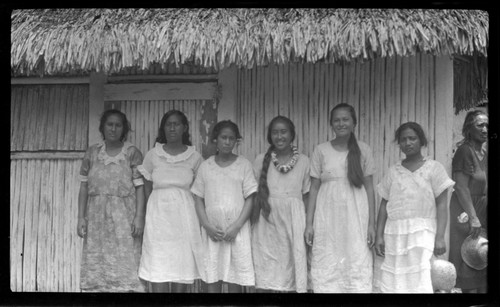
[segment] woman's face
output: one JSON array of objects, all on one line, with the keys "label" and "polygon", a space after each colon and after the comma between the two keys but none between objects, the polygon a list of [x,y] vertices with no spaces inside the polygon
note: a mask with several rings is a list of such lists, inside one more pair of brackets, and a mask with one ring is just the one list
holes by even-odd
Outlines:
[{"label": "woman's face", "polygon": [[420,154],[422,145],[418,136],[414,130],[410,128],[406,128],[408,129],[403,130],[400,135],[398,140],[401,151],[408,157],[408,156],[412,156],[418,154]]},{"label": "woman's face", "polygon": [[106,120],[104,125],[103,132],[104,138],[106,141],[110,141],[114,142],[116,141],[120,141],[121,138],[123,134],[124,129],[122,120],[120,116],[115,114],[111,114]]},{"label": "woman's face", "polygon": [[164,132],[168,143],[171,143],[182,142],[182,136],[184,133],[186,129],[185,125],[183,124],[181,119],[179,115],[174,114],[170,116],[169,116],[166,121],[164,127]]},{"label": "woman's face", "polygon": [[271,139],[274,146],[278,151],[281,151],[290,146],[292,139],[292,134],[287,124],[283,122],[279,121],[275,123],[274,123],[271,129]]},{"label": "woman's face", "polygon": [[473,124],[470,130],[470,136],[471,140],[476,142],[483,143],[487,141],[488,129],[488,117],[483,114],[479,114],[481,115],[476,116]]},{"label": "woman's face", "polygon": [[231,128],[227,127],[222,129],[215,140],[216,145],[219,152],[219,153],[224,154],[231,154],[237,140],[234,132]]},{"label": "woman's face", "polygon": [[333,112],[331,122],[332,127],[337,137],[343,137],[350,136],[353,131],[355,126],[354,121],[348,109],[344,108],[339,108]]}]

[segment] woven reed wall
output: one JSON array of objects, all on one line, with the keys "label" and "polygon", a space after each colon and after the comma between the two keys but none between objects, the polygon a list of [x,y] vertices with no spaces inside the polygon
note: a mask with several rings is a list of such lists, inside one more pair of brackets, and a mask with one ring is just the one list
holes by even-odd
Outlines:
[{"label": "woven reed wall", "polygon": [[343,102],[353,105],[358,117],[358,124],[355,129],[356,137],[369,145],[373,151],[377,172],[373,181],[377,183],[389,167],[401,158],[398,146],[393,141],[395,129],[403,122],[415,121],[421,124],[425,131],[429,142],[428,148],[424,150],[433,158],[435,149],[434,137],[439,121],[435,116],[436,103],[435,96],[435,57],[420,54],[415,57],[379,59],[363,63],[331,64],[294,64],[238,70],[237,121],[243,137],[239,152],[252,161],[258,154],[267,150],[268,146],[266,139],[267,125],[274,116],[281,115],[289,117],[295,124],[297,133],[295,143],[304,154],[310,156],[315,146],[332,138],[333,134],[329,122],[329,111],[337,104]]},{"label": "woven reed wall", "polygon": [[86,150],[88,141],[88,112],[89,86],[84,84],[73,85],[55,84],[51,85],[11,85],[11,151],[28,151],[51,150],[74,151]]},{"label": "woven reed wall", "polygon": [[217,106],[212,100],[157,100],[155,101],[120,101],[106,102],[106,108],[115,108],[124,112],[131,123],[131,131],[127,139],[138,148],[139,148],[144,155],[154,146],[156,137],[158,136],[158,129],[163,115],[170,110],[175,109],[182,111],[187,116],[189,124],[189,131],[192,143],[201,154],[206,158],[212,149],[208,142],[208,135],[212,126],[216,123]]}]

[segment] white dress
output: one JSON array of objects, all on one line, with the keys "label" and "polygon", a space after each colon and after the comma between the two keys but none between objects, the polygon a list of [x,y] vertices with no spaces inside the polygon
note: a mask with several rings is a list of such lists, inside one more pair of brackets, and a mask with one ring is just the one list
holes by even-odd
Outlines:
[{"label": "white dress", "polygon": [[385,250],[385,256],[381,267],[380,286],[380,291],[387,293],[433,293],[430,269],[430,263],[434,248],[436,229],[436,207],[435,198],[448,188],[454,185],[453,181],[449,178],[443,166],[437,161],[426,159],[425,163],[418,169],[412,172],[402,166],[400,162],[392,166],[377,187],[380,196],[388,201],[386,207],[388,216],[384,232]]},{"label": "white dress", "polygon": [[[311,177],[321,179],[321,185],[317,195],[316,206],[313,225],[314,233],[313,245],[311,255],[311,279],[313,291],[317,293],[372,293],[373,260],[372,253],[367,244],[367,233],[369,218],[369,211],[367,194],[364,187],[356,188],[351,185],[347,177],[347,152],[340,152],[334,149],[329,141],[316,146],[311,158]],[[358,140],[361,153],[361,165],[364,176],[372,175],[375,171],[371,151],[368,145]]]},{"label": "white dress", "polygon": [[[209,222],[214,226],[218,226],[225,230],[239,217],[244,205],[245,199],[257,191],[257,184],[253,175],[251,163],[245,158],[240,156],[230,165],[226,167],[220,167],[212,156],[201,164],[196,178],[191,190],[196,195],[204,199],[206,212]],[[220,280],[245,286],[253,286],[255,282],[250,237],[250,224],[248,220],[240,230],[233,242],[222,241],[214,242],[208,236],[204,228],[202,228],[202,238],[205,249],[204,262],[205,270],[202,274],[202,279],[209,284]]]},{"label": "white dress", "polygon": [[[308,193],[310,188],[309,161],[307,156],[300,154],[296,164],[292,170],[284,174],[279,172],[271,161],[267,175],[267,182],[270,193],[268,200],[271,208],[268,222],[262,214],[252,230],[252,249],[256,278],[256,287],[262,289],[303,292],[307,292],[307,262],[306,245],[304,239],[305,223],[306,219],[305,212],[305,206],[302,199],[303,194]],[[264,154],[259,154],[254,163],[255,176],[259,181]]]},{"label": "white dress", "polygon": [[193,146],[189,146],[185,152],[174,156],[170,155],[163,150],[163,144],[156,143],[155,147],[146,154],[143,164],[137,168],[146,179],[153,182],[153,190],[148,200],[146,214],[141,261],[138,275],[145,280],[152,282],[163,282],[192,283],[196,279],[200,279],[200,273],[203,269],[202,262],[203,246],[201,240],[200,228],[194,205],[194,200],[189,190],[199,166],[203,159]]}]

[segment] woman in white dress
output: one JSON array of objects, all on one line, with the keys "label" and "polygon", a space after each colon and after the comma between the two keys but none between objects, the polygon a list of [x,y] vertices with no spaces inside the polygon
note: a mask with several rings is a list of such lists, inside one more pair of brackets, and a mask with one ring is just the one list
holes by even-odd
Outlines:
[{"label": "woman in white dress", "polygon": [[305,227],[305,203],[309,190],[310,182],[308,157],[300,153],[297,148],[291,144],[295,137],[295,127],[291,120],[283,116],[277,116],[271,120],[268,128],[267,139],[270,146],[266,153],[258,155],[254,163],[254,173],[259,182],[258,191],[254,199],[254,207],[252,215],[252,250],[256,279],[257,292],[279,291],[284,292],[307,292],[307,268],[306,245],[303,238]]},{"label": "woman in white dress", "polygon": [[146,180],[146,197],[148,197],[141,261],[138,276],[152,283],[152,292],[168,292],[168,283],[172,283],[172,292],[186,292],[188,284],[192,284],[195,279],[199,279],[202,269],[202,245],[199,225],[190,188],[202,159],[200,155],[191,144],[188,131],[189,127],[186,116],[178,110],[171,110],[164,115],[161,121],[155,147],[146,154],[143,164],[138,168]]},{"label": "woman in white dress", "polygon": [[313,152],[311,159],[311,185],[307,211],[306,228],[304,236],[307,244],[312,247],[311,256],[311,279],[313,291],[317,293],[372,293],[373,260],[371,248],[373,247],[375,236],[375,211],[373,181],[372,176],[375,172],[371,150],[367,144],[357,141],[353,132],[356,124],[356,115],[353,107],[343,103],[334,107],[330,113],[330,123],[336,135],[335,139],[318,145]]},{"label": "woman in white dress", "polygon": [[217,145],[217,154],[209,158],[201,164],[196,178],[191,190],[195,196],[196,210],[202,227],[202,235],[205,251],[204,260],[205,270],[202,274],[203,281],[208,284],[206,289],[210,293],[220,293],[222,289],[222,282],[228,283],[228,292],[237,293],[242,291],[242,286],[254,286],[255,281],[250,239],[250,226],[248,222],[252,208],[252,198],[257,189],[257,184],[254,177],[251,163],[243,157],[233,154],[232,151],[236,143],[241,137],[237,125],[230,121],[221,121],[214,126],[211,137],[212,141]]}]

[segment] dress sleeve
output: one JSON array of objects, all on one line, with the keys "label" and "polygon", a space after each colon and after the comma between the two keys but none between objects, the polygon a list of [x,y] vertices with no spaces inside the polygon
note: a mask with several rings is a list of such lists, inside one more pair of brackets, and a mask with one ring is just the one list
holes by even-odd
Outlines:
[{"label": "dress sleeve", "polygon": [[88,180],[88,173],[91,167],[91,158],[93,147],[89,147],[85,153],[84,158],[83,158],[80,170],[80,181],[83,182],[87,182]]},{"label": "dress sleeve", "polygon": [[452,173],[458,172],[462,172],[467,175],[471,175],[474,174],[474,162],[472,154],[473,154],[470,148],[467,144],[462,144],[457,150],[452,160]]},{"label": "dress sleeve", "polygon": [[130,150],[130,167],[132,171],[132,179],[134,186],[138,187],[136,186],[144,185],[143,177],[141,173],[139,171],[137,167],[143,163],[143,158],[142,154],[139,149],[138,149],[134,146],[132,146]]},{"label": "dress sleeve", "polygon": [[204,198],[205,194],[205,167],[206,163],[202,163],[197,170],[196,176],[194,181],[190,189],[192,193],[202,198]]},{"label": "dress sleeve", "polygon": [[254,175],[257,181],[259,180],[261,171],[262,169],[263,159],[264,155],[258,155],[255,160],[253,164],[253,169]]},{"label": "dress sleeve", "polygon": [[243,185],[243,195],[245,199],[257,191],[257,186],[258,188],[257,182],[255,179],[252,166],[250,162],[247,159],[244,164]]},{"label": "dress sleeve", "polygon": [[377,186],[377,191],[380,196],[381,197],[386,200],[389,200],[390,193],[390,189],[392,184],[392,168],[390,168],[387,173],[382,179],[380,182]]},{"label": "dress sleeve", "polygon": [[374,174],[375,172],[375,168],[373,154],[371,148],[366,144],[362,143],[361,145],[360,143],[361,157],[361,164],[364,176],[369,176]]},{"label": "dress sleeve", "polygon": [[311,157],[310,166],[310,176],[319,179],[321,174],[322,162],[322,154],[321,154],[319,146],[316,146],[314,150]]},{"label": "dress sleeve", "polygon": [[193,166],[193,170],[195,177],[197,174],[198,170],[200,166],[203,161],[203,157],[197,151],[196,153],[196,157]]},{"label": "dress sleeve", "polygon": [[436,161],[435,161],[433,169],[432,167],[431,182],[432,188],[434,195],[434,197],[438,197],[442,192],[451,187],[456,183],[452,180],[451,180],[442,164]]},{"label": "dress sleeve", "polygon": [[307,156],[303,156],[304,160],[305,160],[304,167],[305,169],[303,173],[302,186],[302,194],[305,194],[309,192],[310,188],[310,162],[308,157]]},{"label": "dress sleeve", "polygon": [[138,171],[143,175],[146,180],[151,181],[152,181],[152,173],[154,168],[153,161],[153,155],[154,155],[153,151],[155,149],[153,149],[149,151],[148,151],[142,162],[142,164],[137,166]]}]

